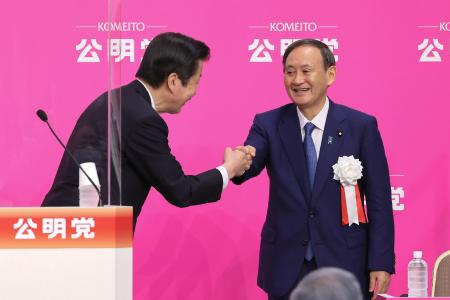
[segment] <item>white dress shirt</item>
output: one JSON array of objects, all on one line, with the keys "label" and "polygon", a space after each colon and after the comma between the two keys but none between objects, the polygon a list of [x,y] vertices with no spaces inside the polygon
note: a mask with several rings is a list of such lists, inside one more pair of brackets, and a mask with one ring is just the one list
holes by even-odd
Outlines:
[{"label": "white dress shirt", "polygon": [[144,87],[146,90],[150,98],[151,105],[154,110],[158,113],[156,110],[155,104],[152,96],[149,89],[148,90],[147,86],[141,79],[137,78],[136,78]]},{"label": "white dress shirt", "polygon": [[[222,191],[226,188],[229,182],[229,178],[228,173],[224,166],[222,165],[216,168],[221,174],[223,181]],[[149,89],[148,89],[146,85],[143,81],[138,78],[136,78],[144,87],[148,93],[149,95],[152,108],[158,113],[155,106],[154,100]]]},{"label": "white dress shirt", "polygon": [[322,109],[312,120],[308,120],[303,114],[297,106],[297,111],[300,123],[302,139],[303,142],[305,135],[305,131],[304,127],[308,121],[315,125],[315,127],[312,132],[311,135],[315,148],[317,156],[317,161],[319,158],[320,148],[325,126],[326,120],[328,114],[329,106],[329,101],[328,96],[324,105]]}]

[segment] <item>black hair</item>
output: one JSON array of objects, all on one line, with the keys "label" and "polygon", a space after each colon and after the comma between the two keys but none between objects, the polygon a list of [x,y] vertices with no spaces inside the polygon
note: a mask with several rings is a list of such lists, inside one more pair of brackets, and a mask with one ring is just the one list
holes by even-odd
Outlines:
[{"label": "black hair", "polygon": [[302,39],[296,41],[289,45],[285,52],[284,53],[282,63],[283,63],[283,67],[284,69],[285,65],[288,55],[295,49],[301,46],[311,46],[319,49],[321,53],[323,60],[323,64],[326,71],[329,67],[337,65],[336,64],[335,59],[333,54],[327,45],[320,41],[313,39]]},{"label": "black hair", "polygon": [[198,62],[208,60],[210,56],[210,48],[204,43],[187,36],[179,33],[167,32],[158,35],[151,41],[146,50],[136,75],[136,77],[140,78],[147,82],[150,86],[156,88],[160,87],[171,73],[176,73],[179,77],[183,85],[186,85],[188,81],[195,73],[198,67]]}]

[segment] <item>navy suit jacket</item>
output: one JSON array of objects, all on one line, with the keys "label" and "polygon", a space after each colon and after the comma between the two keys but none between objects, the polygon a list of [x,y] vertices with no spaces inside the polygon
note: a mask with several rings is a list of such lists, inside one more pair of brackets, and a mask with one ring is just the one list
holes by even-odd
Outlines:
[{"label": "navy suit jacket", "polygon": [[[258,285],[273,296],[281,296],[287,294],[295,285],[303,264],[307,243],[311,240],[318,267],[335,266],[351,271],[359,280],[363,291],[368,291],[369,270],[394,272],[394,230],[389,173],[384,149],[375,118],[368,115],[330,101],[329,109],[320,150],[313,189],[309,186],[299,120],[295,104],[288,104],[277,109],[256,115],[248,137],[245,143],[256,147],[256,156],[250,169],[241,177],[233,179],[234,183],[239,184],[257,175],[266,167],[270,181],[269,203],[266,219],[262,229],[258,278]],[[332,165],[336,163],[339,157],[352,155],[363,162],[363,177],[358,181],[361,197],[366,197],[368,224],[345,226],[341,225],[341,203],[339,182],[333,179]]]},{"label": "navy suit jacket", "polygon": [[[216,168],[194,176],[185,174],[181,166],[171,152],[168,141],[168,126],[156,111],[152,108],[149,95],[144,86],[139,81],[135,80],[129,84],[113,91],[121,95],[121,178],[121,189],[122,205],[133,206],[134,226],[151,187],[155,188],[171,203],[179,207],[183,207],[217,201],[221,196],[223,181],[221,174]],[[108,196],[107,163],[107,120],[108,103],[107,92],[93,101],[81,115],[72,133],[67,146],[80,163],[91,161],[96,163],[101,187],[102,198],[105,203]],[[79,169],[65,151],[60,164],[53,185],[43,201],[42,206],[79,206],[78,185]],[[111,201],[112,205],[118,205],[119,191],[117,176],[112,167],[111,178]]]}]

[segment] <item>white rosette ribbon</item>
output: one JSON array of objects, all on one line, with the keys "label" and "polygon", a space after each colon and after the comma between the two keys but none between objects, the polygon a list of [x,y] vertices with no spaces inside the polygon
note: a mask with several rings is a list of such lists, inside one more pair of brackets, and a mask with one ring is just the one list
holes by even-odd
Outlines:
[{"label": "white rosette ribbon", "polygon": [[363,210],[357,183],[358,180],[362,178],[362,172],[363,168],[360,160],[351,155],[352,156],[345,156],[339,157],[337,163],[333,165],[334,179],[339,181],[341,184],[341,193],[345,194],[341,195],[342,217],[342,224],[344,225],[348,224],[350,226],[355,223],[359,225],[360,222],[366,223],[365,215]]}]

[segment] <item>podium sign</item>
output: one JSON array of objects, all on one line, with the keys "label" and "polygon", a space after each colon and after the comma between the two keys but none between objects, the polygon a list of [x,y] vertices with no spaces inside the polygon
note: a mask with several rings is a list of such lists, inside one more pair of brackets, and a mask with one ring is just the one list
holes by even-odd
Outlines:
[{"label": "podium sign", "polygon": [[132,300],[132,207],[107,207],[91,208],[69,207],[40,207],[38,208],[0,208],[0,299],[30,300],[77,299],[90,300],[109,299]]}]

